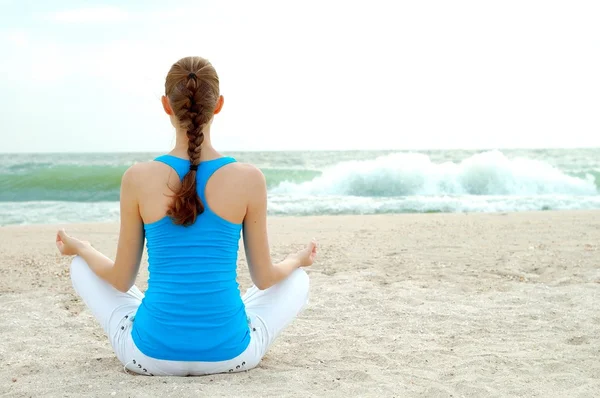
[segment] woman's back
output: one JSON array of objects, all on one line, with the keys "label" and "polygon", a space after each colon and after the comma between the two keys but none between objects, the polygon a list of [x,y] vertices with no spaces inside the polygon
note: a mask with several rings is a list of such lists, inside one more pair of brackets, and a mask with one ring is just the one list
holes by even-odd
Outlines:
[{"label": "woman's back", "polygon": [[[179,190],[182,178],[188,173],[190,164],[189,160],[181,158],[186,153],[182,153],[177,156],[169,155],[162,156],[151,162],[135,164],[130,171],[135,172],[136,189],[140,215],[145,225],[154,223],[164,218],[173,202],[173,194]],[[197,193],[202,195],[202,203],[221,218],[235,224],[242,224],[246,214],[250,191],[249,183],[256,183],[256,177],[260,171],[253,166],[237,162],[227,162],[211,172],[213,173],[204,180],[205,185],[203,190],[197,185]],[[197,174],[206,174],[210,165],[214,166],[222,159],[232,159],[225,158],[218,153],[207,151],[206,160],[202,160],[198,168]]]},{"label": "woman's back", "polygon": [[[205,188],[215,173],[235,163],[234,158],[222,157],[200,163],[196,176],[197,191],[205,209],[191,226],[177,225],[166,215],[155,221],[144,224],[149,260],[149,273],[148,290],[136,315],[132,335],[136,346],[145,354],[158,359],[196,361],[218,361],[235,357],[245,350],[250,340],[246,314],[236,280],[237,255],[242,224],[224,219],[212,210],[211,202],[207,201]],[[173,170],[180,181],[189,172],[190,161],[169,155],[155,159]],[[214,201],[225,194],[232,198],[226,187],[231,185],[220,183],[218,174],[215,185],[211,183],[208,190]],[[245,208],[244,195],[236,195],[228,207],[229,217],[235,216],[236,208]],[[160,203],[163,192],[159,190],[143,195],[149,203]],[[227,174],[237,174],[232,166]],[[154,176],[154,181],[160,181],[160,174]],[[152,183],[147,190],[152,190]]]}]

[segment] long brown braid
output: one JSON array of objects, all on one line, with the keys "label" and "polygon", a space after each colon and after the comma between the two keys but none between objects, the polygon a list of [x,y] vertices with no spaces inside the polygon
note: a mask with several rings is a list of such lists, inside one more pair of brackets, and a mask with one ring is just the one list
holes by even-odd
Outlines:
[{"label": "long brown braid", "polygon": [[186,129],[186,133],[188,140],[188,147],[187,151],[191,165],[190,170],[183,179],[181,187],[175,192],[174,199],[167,213],[172,219],[175,224],[187,226],[194,223],[198,215],[204,211],[204,207],[197,193],[196,180],[197,173],[194,166],[199,167],[204,134],[203,129],[212,117],[220,96],[218,76],[215,69],[207,60],[200,57],[186,57],[175,63],[171,68],[167,76],[165,84],[165,92],[175,116],[178,120],[182,129]]}]

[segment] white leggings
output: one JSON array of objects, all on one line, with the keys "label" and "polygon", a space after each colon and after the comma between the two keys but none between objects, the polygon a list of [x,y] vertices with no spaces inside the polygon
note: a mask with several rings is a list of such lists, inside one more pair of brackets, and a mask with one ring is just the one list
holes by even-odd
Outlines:
[{"label": "white leggings", "polygon": [[308,303],[309,279],[305,271],[298,268],[286,279],[268,289],[262,291],[254,286],[249,289],[243,297],[249,322],[251,340],[247,349],[237,357],[229,360],[216,362],[195,362],[160,360],[149,357],[140,352],[132,340],[131,331],[134,316],[144,296],[140,290],[134,286],[126,293],[120,292],[98,277],[81,257],[75,257],[71,265],[71,277],[74,288],[99,322],[106,333],[117,357],[127,370],[146,375],[177,376],[200,375],[244,371],[256,367],[275,339],[286,326],[290,324]]}]

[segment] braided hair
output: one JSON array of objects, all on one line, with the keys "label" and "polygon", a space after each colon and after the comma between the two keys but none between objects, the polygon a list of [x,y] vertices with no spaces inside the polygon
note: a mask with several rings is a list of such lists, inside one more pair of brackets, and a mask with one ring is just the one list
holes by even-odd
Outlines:
[{"label": "braided hair", "polygon": [[200,57],[186,57],[175,63],[171,68],[167,76],[165,84],[165,92],[175,116],[179,122],[181,128],[186,130],[188,141],[187,153],[191,164],[190,170],[183,179],[181,186],[176,193],[167,213],[175,224],[188,226],[194,223],[198,215],[204,211],[204,207],[197,193],[196,180],[197,169],[200,163],[201,152],[204,139],[204,128],[212,118],[220,96],[218,76],[215,69],[207,60]]}]

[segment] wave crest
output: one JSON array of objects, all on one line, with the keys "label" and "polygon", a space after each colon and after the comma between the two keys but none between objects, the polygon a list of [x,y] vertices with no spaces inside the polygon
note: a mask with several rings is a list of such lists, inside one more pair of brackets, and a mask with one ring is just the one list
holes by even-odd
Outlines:
[{"label": "wave crest", "polygon": [[570,176],[550,164],[537,160],[522,158],[509,159],[501,151],[489,151],[474,155],[458,163],[448,162],[435,164],[427,155],[415,153],[398,153],[380,157],[374,160],[342,162],[324,171],[322,175],[302,183],[285,181],[270,191],[275,194],[333,195],[383,197],[409,196],[478,195],[516,195],[525,196],[550,194],[573,195],[597,195],[598,191],[593,174],[587,174],[583,177]]}]

